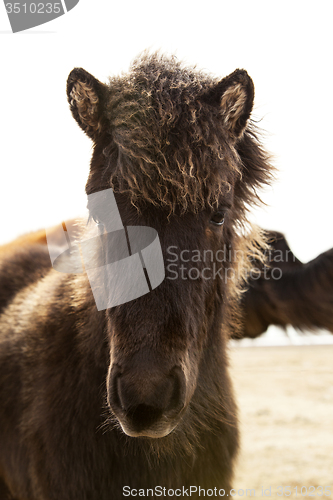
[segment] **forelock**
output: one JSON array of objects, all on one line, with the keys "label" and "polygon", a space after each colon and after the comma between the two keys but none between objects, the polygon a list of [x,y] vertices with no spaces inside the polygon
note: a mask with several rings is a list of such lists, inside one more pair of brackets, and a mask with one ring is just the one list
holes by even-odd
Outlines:
[{"label": "forelock", "polygon": [[145,54],[133,62],[129,74],[110,79],[106,113],[110,124],[111,144],[104,150],[110,182],[115,191],[128,193],[133,203],[138,205],[142,201],[167,207],[171,213],[178,207],[183,211],[189,210],[196,212],[208,206],[213,208],[230,188],[235,176],[239,176],[240,161],[237,152],[226,135],[218,109],[201,99],[202,95],[216,83],[215,79],[193,68],[185,68],[174,57],[168,58],[156,54],[150,55]]}]

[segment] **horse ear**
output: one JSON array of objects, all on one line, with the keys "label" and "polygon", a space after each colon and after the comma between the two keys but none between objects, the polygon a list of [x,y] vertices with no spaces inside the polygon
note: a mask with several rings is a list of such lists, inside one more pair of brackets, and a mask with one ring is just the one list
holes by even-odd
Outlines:
[{"label": "horse ear", "polygon": [[254,87],[253,82],[245,70],[237,69],[231,74],[224,78],[209,91],[208,96],[209,102],[219,106],[224,125],[228,131],[232,138],[236,140],[241,137],[245,129],[253,107],[254,95]]},{"label": "horse ear", "polygon": [[67,96],[71,111],[73,116],[79,125],[92,140],[96,140],[102,129],[103,119],[103,108],[107,87],[106,85],[100,82],[90,74],[81,68],[75,68],[70,73],[67,80]]}]

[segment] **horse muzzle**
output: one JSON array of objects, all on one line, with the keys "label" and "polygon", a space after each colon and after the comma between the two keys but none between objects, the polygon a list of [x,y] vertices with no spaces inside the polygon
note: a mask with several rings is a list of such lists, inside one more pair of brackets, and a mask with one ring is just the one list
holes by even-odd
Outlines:
[{"label": "horse muzzle", "polygon": [[175,366],[170,370],[166,371],[157,366],[139,370],[135,370],[114,364],[109,372],[108,383],[108,403],[112,411],[117,418],[124,432],[131,437],[137,437],[142,436],[154,438],[164,437],[170,433],[177,425],[185,408],[186,381],[184,373],[180,366]]}]

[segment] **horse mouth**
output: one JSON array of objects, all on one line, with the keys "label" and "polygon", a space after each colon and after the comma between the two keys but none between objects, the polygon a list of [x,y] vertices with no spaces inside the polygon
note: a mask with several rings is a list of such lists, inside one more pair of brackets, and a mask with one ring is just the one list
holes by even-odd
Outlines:
[{"label": "horse mouth", "polygon": [[181,411],[172,412],[169,416],[161,413],[159,416],[155,410],[149,407],[144,408],[137,408],[135,412],[126,412],[117,410],[116,413],[110,408],[122,430],[127,436],[134,437],[162,438],[170,434],[178,425],[185,410],[184,406]]},{"label": "horse mouth", "polygon": [[173,424],[165,425],[158,425],[148,428],[140,430],[136,430],[127,424],[122,422],[118,419],[118,420],[123,432],[130,437],[143,437],[156,439],[165,437],[169,435],[177,426],[178,422]]}]

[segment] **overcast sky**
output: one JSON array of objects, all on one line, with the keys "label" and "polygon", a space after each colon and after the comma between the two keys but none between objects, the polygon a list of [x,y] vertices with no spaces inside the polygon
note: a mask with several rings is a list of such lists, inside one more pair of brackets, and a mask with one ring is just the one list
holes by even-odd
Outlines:
[{"label": "overcast sky", "polygon": [[66,99],[65,86],[68,73],[76,66],[81,66],[103,81],[110,75],[127,69],[132,59],[145,48],[175,54],[181,59],[221,77],[238,68],[245,68],[254,80],[256,91],[254,117],[266,132],[262,140],[275,157],[274,162],[279,171],[277,181],[262,197],[269,206],[254,213],[254,219],[265,228],[277,229],[285,233],[294,251],[301,260],[306,261],[333,246],[332,221],[333,212],[332,201],[333,167],[332,151],[333,113],[332,84],[332,3],[328,1],[314,2],[222,1],[140,1],[80,0],[79,4],[67,14],[47,24],[23,33],[11,34],[3,2],[0,6],[1,95],[0,202],[2,217],[0,242],[5,242],[25,232],[54,224],[81,213],[85,205],[84,188],[88,172],[91,149],[90,142],[71,117]]}]

